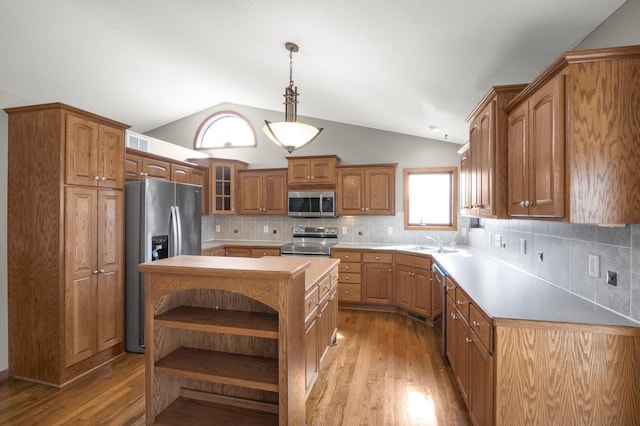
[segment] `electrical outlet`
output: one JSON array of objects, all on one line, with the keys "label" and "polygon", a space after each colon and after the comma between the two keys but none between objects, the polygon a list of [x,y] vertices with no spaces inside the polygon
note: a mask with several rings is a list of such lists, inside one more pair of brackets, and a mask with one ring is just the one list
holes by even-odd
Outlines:
[{"label": "electrical outlet", "polygon": [[347,228],[346,226],[342,226],[342,230],[341,231],[343,235],[346,235],[348,233]]},{"label": "electrical outlet", "polygon": [[466,227],[462,227],[461,230],[461,235],[462,237],[466,237],[467,233],[467,229]]},{"label": "electrical outlet", "polygon": [[388,227],[387,231],[388,235],[393,235],[393,227]]},{"label": "electrical outlet", "polygon": [[216,225],[215,228],[215,232],[217,233],[221,232],[221,230],[220,225]]},{"label": "electrical outlet", "polygon": [[595,255],[589,255],[589,265],[588,270],[589,276],[594,277],[599,277],[599,271],[600,267],[599,262],[599,256]]},{"label": "electrical outlet", "polygon": [[268,233],[269,232],[269,228],[268,225],[264,225],[263,230],[264,233]]},{"label": "electrical outlet", "polygon": [[607,284],[614,286],[617,286],[617,273],[612,271],[607,271]]},{"label": "electrical outlet", "polygon": [[494,234],[494,245],[498,247],[501,247],[502,245],[502,238],[500,234]]},{"label": "electrical outlet", "polygon": [[543,253],[542,251],[538,251],[537,253],[537,257],[539,262],[543,262]]}]

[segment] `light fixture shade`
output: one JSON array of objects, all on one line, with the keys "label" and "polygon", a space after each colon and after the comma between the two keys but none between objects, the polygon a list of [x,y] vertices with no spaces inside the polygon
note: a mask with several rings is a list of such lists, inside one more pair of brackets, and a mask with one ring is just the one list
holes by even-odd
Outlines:
[{"label": "light fixture shade", "polygon": [[265,120],[265,125],[263,128],[264,133],[275,143],[283,147],[290,153],[306,145],[312,141],[322,132],[323,128],[317,128],[313,126],[295,121],[285,122],[272,122]]}]

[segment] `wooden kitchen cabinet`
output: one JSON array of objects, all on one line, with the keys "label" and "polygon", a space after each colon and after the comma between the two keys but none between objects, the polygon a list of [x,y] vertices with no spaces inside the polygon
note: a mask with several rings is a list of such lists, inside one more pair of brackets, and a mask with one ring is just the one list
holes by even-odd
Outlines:
[{"label": "wooden kitchen cabinet", "polygon": [[438,298],[433,296],[433,286],[431,272],[431,258],[426,256],[422,256],[403,254],[396,254],[395,261],[395,304],[396,306],[423,316],[430,319],[434,318],[433,301]]},{"label": "wooden kitchen cabinet", "polygon": [[337,215],[395,215],[395,186],[396,164],[377,164],[375,165],[343,166],[337,168]]},{"label": "wooden kitchen cabinet", "polygon": [[129,126],[59,103],[5,109],[9,117],[8,172],[8,277],[9,369],[11,375],[57,386],[62,386],[124,352],[123,269],[124,209],[123,205],[124,159],[124,130]]},{"label": "wooden kitchen cabinet", "polygon": [[123,188],[124,182],[123,168],[124,152],[124,138],[121,129],[104,124],[100,124],[86,117],[68,113],[66,117],[66,142],[65,151],[66,155],[65,182],[70,185],[76,185],[97,186],[111,188]]},{"label": "wooden kitchen cabinet", "polygon": [[472,200],[471,184],[472,176],[472,170],[471,166],[472,162],[470,146],[470,143],[466,143],[458,152],[460,159],[460,180],[459,184],[460,194],[460,211],[461,215],[470,215],[472,206],[474,203]]},{"label": "wooden kitchen cabinet", "polygon": [[263,169],[261,170],[242,170],[238,172],[239,184],[239,199],[238,214],[247,215],[272,215],[287,216],[287,169]]},{"label": "wooden kitchen cabinet", "polygon": [[362,291],[361,287],[362,277],[362,254],[360,251],[337,249],[332,249],[330,257],[341,260],[338,269],[338,297],[339,303],[362,303]]},{"label": "wooden kitchen cabinet", "polygon": [[481,101],[467,119],[470,126],[469,141],[469,149],[463,152],[465,159],[465,166],[469,174],[465,181],[466,185],[461,188],[461,197],[465,202],[460,212],[476,217],[507,218],[507,172],[507,115],[504,108],[527,85],[509,85],[507,86],[494,86]]},{"label": "wooden kitchen cabinet", "polygon": [[208,168],[208,180],[209,190],[207,196],[209,214],[216,215],[231,215],[236,214],[237,208],[237,182],[238,180],[237,171],[246,169],[248,164],[242,161],[234,160],[207,158],[197,158],[188,160],[204,167]]},{"label": "wooden kitchen cabinet", "polygon": [[509,112],[509,151],[509,215],[513,217],[522,217],[526,216],[556,218],[564,218],[565,184],[564,178],[565,156],[564,118],[565,108],[565,74],[561,73],[548,82],[515,108]]},{"label": "wooden kitchen cabinet", "polygon": [[122,277],[124,249],[123,226],[124,199],[122,191],[99,190],[83,187],[66,187],[65,192],[65,226],[67,230],[65,238],[65,269],[66,273],[65,296],[65,311],[66,349],[65,366],[69,367],[123,341],[123,317],[122,310],[123,298]]},{"label": "wooden kitchen cabinet", "polygon": [[367,304],[384,305],[393,305],[393,288],[392,284],[393,276],[393,254],[386,252],[372,252],[370,253],[363,253],[362,258],[362,301]]},{"label": "wooden kitchen cabinet", "polygon": [[335,155],[328,155],[325,156],[287,157],[288,163],[288,186],[298,186],[307,187],[320,186],[326,188],[334,188],[336,184],[336,167],[341,159]]}]

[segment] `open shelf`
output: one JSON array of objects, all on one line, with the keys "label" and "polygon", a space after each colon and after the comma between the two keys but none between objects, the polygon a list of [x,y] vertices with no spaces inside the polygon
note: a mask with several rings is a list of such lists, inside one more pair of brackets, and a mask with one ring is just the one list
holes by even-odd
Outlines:
[{"label": "open shelf", "polygon": [[276,413],[240,407],[187,398],[183,397],[179,397],[164,410],[156,416],[156,424],[163,424],[181,425],[192,424],[223,425],[225,426],[236,425],[244,425],[267,426],[278,425],[278,414]]},{"label": "open shelf", "polygon": [[278,319],[277,314],[213,309],[184,306],[179,306],[171,310],[155,317],[155,325],[159,326],[209,332],[278,339]]},{"label": "open shelf", "polygon": [[155,372],[170,375],[187,378],[274,392],[278,392],[278,359],[268,358],[221,352],[190,348],[180,347],[155,363]]}]

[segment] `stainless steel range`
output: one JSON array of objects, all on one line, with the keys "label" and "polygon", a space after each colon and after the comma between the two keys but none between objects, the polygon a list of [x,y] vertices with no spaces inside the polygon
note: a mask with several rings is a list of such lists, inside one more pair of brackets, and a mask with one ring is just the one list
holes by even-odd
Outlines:
[{"label": "stainless steel range", "polygon": [[293,242],[281,246],[281,256],[313,256],[330,257],[331,251],[331,247],[338,242],[338,227],[299,227],[295,226],[292,231],[293,237]]}]

